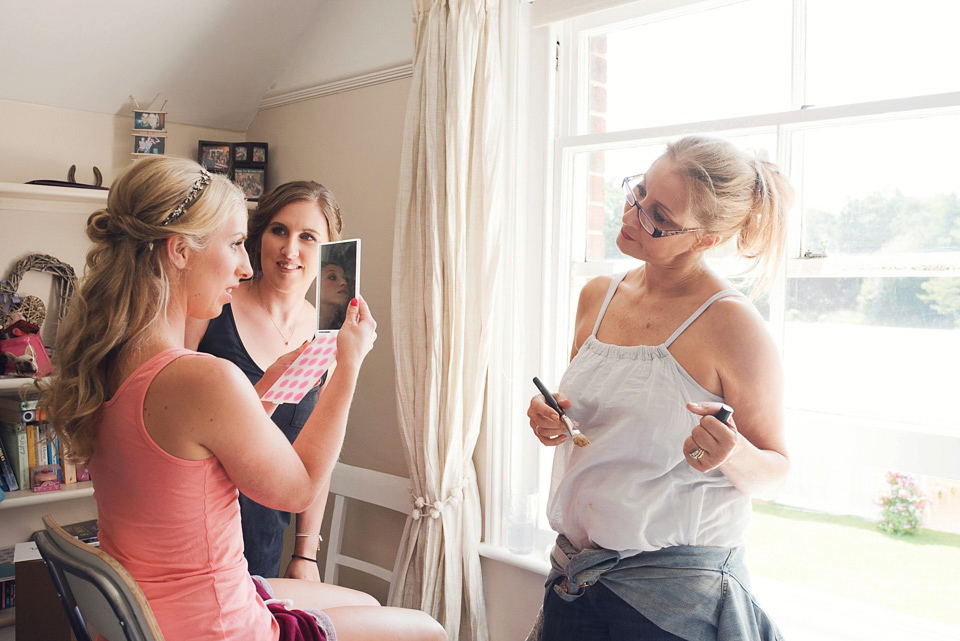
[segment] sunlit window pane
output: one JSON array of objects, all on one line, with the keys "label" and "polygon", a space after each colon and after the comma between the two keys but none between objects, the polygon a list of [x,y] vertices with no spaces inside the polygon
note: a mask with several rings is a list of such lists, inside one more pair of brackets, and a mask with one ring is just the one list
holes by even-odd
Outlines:
[{"label": "sunlit window pane", "polygon": [[960,21],[960,3],[949,0],[915,0],[909,3],[871,0],[808,0],[806,7],[806,103],[818,106],[957,91],[956,63],[960,58],[960,40],[957,36],[957,26]]},{"label": "sunlit window pane", "polygon": [[957,178],[960,174],[960,114],[921,118],[896,119],[852,125],[822,127],[798,134],[795,165],[803,183],[803,230],[802,251],[825,252],[832,258],[852,254],[900,254],[960,251],[960,198]]},{"label": "sunlit window pane", "polygon": [[788,284],[788,320],[784,329],[784,360],[787,379],[787,406],[791,408],[955,430],[960,437],[955,412],[945,400],[956,396],[956,380],[945,366],[960,357],[960,308],[960,278],[791,279]]},{"label": "sunlit window pane", "polygon": [[592,133],[658,126],[666,123],[689,122],[789,109],[791,83],[789,1],[753,0],[661,20],[632,25],[588,37],[587,85],[589,115],[585,130]]}]

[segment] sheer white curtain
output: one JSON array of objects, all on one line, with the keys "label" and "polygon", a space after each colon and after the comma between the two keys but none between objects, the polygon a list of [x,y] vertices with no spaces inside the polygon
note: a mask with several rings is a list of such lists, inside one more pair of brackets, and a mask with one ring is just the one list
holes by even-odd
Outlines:
[{"label": "sheer white curtain", "polygon": [[500,2],[496,0],[413,0],[415,33],[413,75],[405,125],[394,244],[392,295],[392,323],[398,386],[398,412],[415,503],[406,527],[406,543],[398,562],[393,605],[423,609],[442,622],[450,639],[487,641],[487,632],[478,549],[482,530],[479,495],[472,457],[480,429],[491,348],[491,315],[495,288],[499,280],[504,101],[500,52]]}]

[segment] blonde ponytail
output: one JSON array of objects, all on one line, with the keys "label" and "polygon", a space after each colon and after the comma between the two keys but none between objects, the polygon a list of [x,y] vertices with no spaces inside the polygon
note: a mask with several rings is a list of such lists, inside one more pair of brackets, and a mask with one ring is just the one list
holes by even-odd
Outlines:
[{"label": "blonde ponytail", "polygon": [[780,265],[786,243],[786,217],[793,200],[793,189],[787,178],[774,163],[744,152],[725,140],[699,136],[689,136],[669,144],[665,156],[669,158],[686,186],[689,197],[688,205],[706,233],[717,234],[723,242],[736,236],[737,253],[750,262],[746,272],[759,271],[759,281],[754,290],[754,296],[768,286]]}]

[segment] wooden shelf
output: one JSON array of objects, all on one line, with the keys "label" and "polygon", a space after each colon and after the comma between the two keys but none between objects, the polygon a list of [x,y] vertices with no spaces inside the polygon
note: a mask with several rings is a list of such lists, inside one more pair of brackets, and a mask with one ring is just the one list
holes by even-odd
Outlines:
[{"label": "wooden shelf", "polygon": [[64,485],[58,490],[47,492],[34,492],[30,490],[20,490],[6,493],[6,498],[0,502],[0,510],[64,501],[93,495],[93,481],[87,481]]}]

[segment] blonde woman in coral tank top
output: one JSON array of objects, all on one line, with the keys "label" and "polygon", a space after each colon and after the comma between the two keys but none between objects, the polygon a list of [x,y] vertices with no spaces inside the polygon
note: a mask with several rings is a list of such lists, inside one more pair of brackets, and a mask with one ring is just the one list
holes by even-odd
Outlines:
[{"label": "blonde woman in coral tank top", "polygon": [[258,399],[301,350],[281,357],[254,387],[233,363],[184,348],[186,319],[214,319],[252,269],[243,245],[247,229],[247,213],[242,193],[223,176],[211,175],[192,161],[160,156],[138,162],[121,174],[111,188],[107,207],[90,215],[86,231],[93,245],[88,253],[84,278],[58,331],[58,374],[45,384],[41,400],[73,458],[89,463],[95,485],[102,548],[126,566],[145,593],[166,639],[200,641],[275,641],[282,638],[357,641],[377,639],[446,639],[439,624],[421,611],[380,607],[372,597],[336,586],[291,579],[253,580],[244,561],[237,491],[265,505],[296,513],[311,505],[329,478],[342,444],[349,407],[323,399],[352,396],[360,366],[376,339],[376,324],[365,302],[353,300],[338,339],[338,365],[326,385],[340,393],[323,396],[292,446],[268,417],[274,407]]}]

